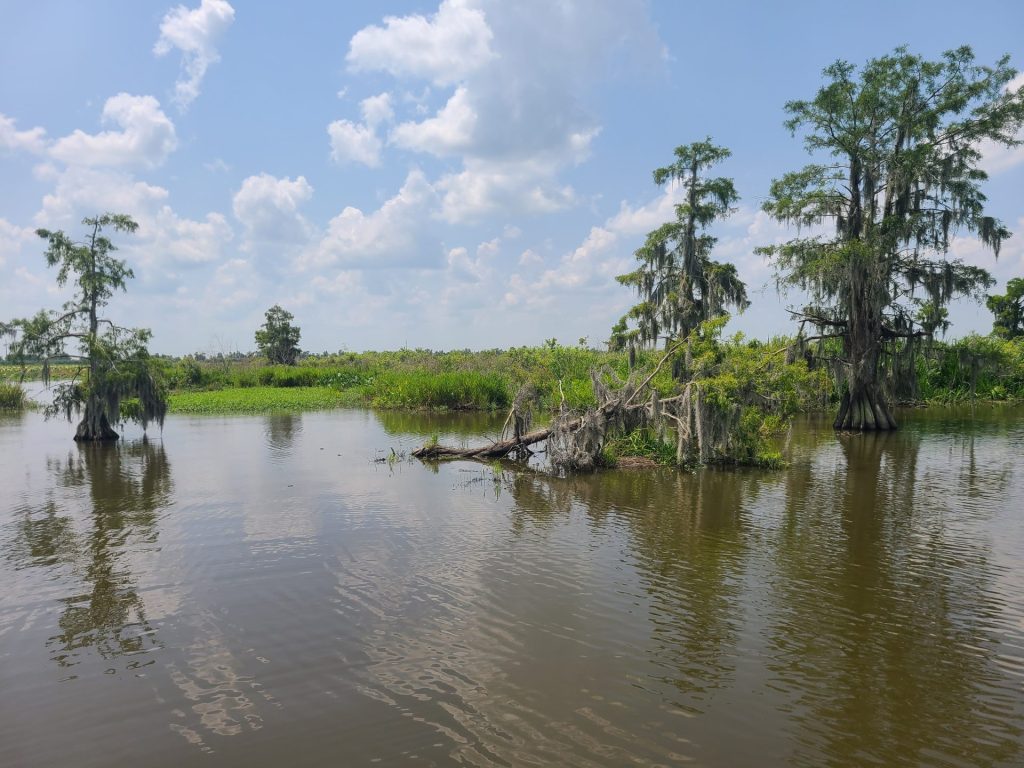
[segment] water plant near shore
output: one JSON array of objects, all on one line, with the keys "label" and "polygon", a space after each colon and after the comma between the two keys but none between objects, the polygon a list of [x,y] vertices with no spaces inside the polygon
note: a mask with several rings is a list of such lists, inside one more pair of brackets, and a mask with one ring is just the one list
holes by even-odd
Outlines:
[{"label": "water plant near shore", "polygon": [[0,410],[19,410],[25,407],[27,401],[25,393],[22,387],[18,384],[0,380]]}]

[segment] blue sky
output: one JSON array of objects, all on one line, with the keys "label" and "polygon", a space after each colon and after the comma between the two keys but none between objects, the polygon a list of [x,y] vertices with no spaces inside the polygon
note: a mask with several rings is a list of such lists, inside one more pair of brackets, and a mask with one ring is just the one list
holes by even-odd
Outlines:
[{"label": "blue sky", "polygon": [[[305,350],[494,347],[586,338],[597,346],[634,298],[612,278],[630,268],[644,233],[672,217],[673,191],[654,187],[650,171],[671,161],[674,146],[710,136],[734,152],[719,171],[734,178],[741,197],[738,211],[719,228],[717,258],[737,263],[754,305],[729,327],[759,337],[793,331],[784,307],[801,299],[776,295],[770,269],[752,249],[792,235],[758,211],[771,179],[806,162],[802,147],[782,128],[784,102],[814,95],[822,68],[839,57],[858,63],[904,44],[926,56],[969,43],[983,64],[1009,52],[1016,67],[1024,67],[1024,3],[861,2],[854,14],[835,3],[696,3],[617,0],[290,3],[191,0],[187,3],[41,0],[0,5],[0,319],[26,315],[62,302],[33,231],[41,226],[78,233],[80,218],[106,210],[129,213],[141,223],[140,232],[119,242],[137,277],[109,308],[112,318],[154,330],[152,350],[167,353],[248,351],[266,308],[278,302],[295,314]],[[1024,149],[986,149],[990,209],[1016,232],[997,262],[967,236],[954,242],[954,255],[990,269],[1000,283],[1024,273]],[[954,335],[991,327],[987,310],[964,302],[953,309]]]}]

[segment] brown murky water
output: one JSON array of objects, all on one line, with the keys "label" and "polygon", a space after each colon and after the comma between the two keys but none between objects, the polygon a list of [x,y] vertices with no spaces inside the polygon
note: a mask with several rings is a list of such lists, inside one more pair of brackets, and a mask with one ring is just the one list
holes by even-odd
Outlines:
[{"label": "brown murky water", "polygon": [[783,472],[614,472],[563,480],[469,464],[373,463],[387,448],[410,448],[435,431],[457,437],[497,430],[495,423],[351,411],[268,417],[170,419],[161,438],[143,442],[135,432],[117,448],[78,448],[68,425],[29,415],[0,418],[0,760],[3,766],[647,765],[756,766],[1022,766],[1024,754],[1024,410],[912,413],[896,435],[837,437],[825,425],[801,424],[793,436],[794,462]]}]

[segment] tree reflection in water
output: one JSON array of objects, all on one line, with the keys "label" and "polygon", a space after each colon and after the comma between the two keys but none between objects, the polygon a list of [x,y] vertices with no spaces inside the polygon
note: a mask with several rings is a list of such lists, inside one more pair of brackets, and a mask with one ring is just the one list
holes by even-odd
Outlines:
[{"label": "tree reflection in water", "polygon": [[277,413],[266,416],[264,434],[271,457],[279,460],[288,457],[292,452],[294,440],[302,431],[302,415],[293,413]]},{"label": "tree reflection in water", "polygon": [[1000,642],[991,629],[1000,606],[992,605],[996,575],[988,558],[990,542],[966,534],[957,524],[973,482],[930,452],[926,460],[920,457],[921,436],[910,431],[838,435],[843,461],[789,471],[786,486],[785,518],[776,543],[776,565],[782,577],[773,581],[775,608],[770,632],[772,684],[792,698],[793,765],[848,764],[858,756],[889,765],[926,764],[929,755],[946,755],[978,765],[1007,765],[1020,754],[1021,728],[1010,727],[1005,708],[1013,708],[1013,687],[993,662]]},{"label": "tree reflection in water", "polygon": [[625,523],[628,530],[634,566],[649,607],[650,652],[658,681],[675,687],[677,705],[698,713],[715,690],[732,680],[741,612],[736,611],[749,549],[746,509],[755,500],[766,474],[761,472],[704,471],[694,474],[671,471],[613,471],[563,480],[524,474],[509,483],[515,501],[512,522],[514,532],[521,534],[527,525],[549,527],[568,515],[574,504],[582,507],[592,528]]},{"label": "tree reflection in water", "polygon": [[[627,535],[628,563],[647,597],[633,619],[647,625],[651,643],[636,654],[657,666],[645,683],[694,716],[740,701],[752,727],[775,732],[781,760],[799,766],[867,764],[928,765],[931,758],[981,765],[1010,765],[1021,759],[1019,679],[1007,667],[1006,621],[1015,614],[985,526],[971,518],[993,513],[992,496],[1006,492],[1014,458],[970,435],[945,435],[922,451],[925,429],[875,434],[829,436],[783,472],[612,472],[564,481],[526,473],[505,479],[514,501],[510,525],[515,536],[554,535],[582,513],[593,531],[616,528]],[[728,750],[717,714],[685,735]],[[618,589],[629,589],[630,575],[623,570]]]},{"label": "tree reflection in water", "polygon": [[86,530],[76,530],[75,515],[62,513],[52,498],[39,510],[26,509],[19,518],[17,535],[9,555],[19,568],[39,566],[67,567],[76,575],[82,591],[59,599],[63,607],[58,622],[59,632],[47,640],[53,659],[63,667],[73,666],[82,652],[92,648],[105,660],[146,652],[160,646],[131,572],[132,556],[145,556],[149,545],[156,544],[158,512],[168,505],[173,490],[169,462],[161,443],[144,440],[111,445],[82,443],[64,459],[49,459],[48,468],[56,477],[57,485],[69,490],[81,489],[86,508]]}]

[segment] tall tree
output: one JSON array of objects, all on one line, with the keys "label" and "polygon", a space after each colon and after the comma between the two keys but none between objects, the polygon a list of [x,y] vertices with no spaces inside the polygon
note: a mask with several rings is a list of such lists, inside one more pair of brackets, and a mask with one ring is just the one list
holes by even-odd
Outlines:
[{"label": "tall tree", "polygon": [[988,295],[986,303],[987,307],[994,315],[993,332],[1001,337],[1010,339],[1024,336],[1024,278],[1013,278],[1008,281],[1005,295]]},{"label": "tall tree", "polygon": [[[156,372],[146,347],[151,334],[147,329],[133,329],[119,326],[100,314],[116,290],[125,290],[127,280],[135,277],[125,262],[110,255],[117,248],[105,234],[104,230],[132,233],[139,227],[128,215],[107,213],[101,216],[83,219],[87,232],[84,242],[76,242],[62,231],[37,230],[37,235],[48,242],[45,256],[48,266],[58,267],[57,282],[61,287],[71,281],[75,288],[73,298],[59,311],[41,311],[32,318],[13,321],[19,335],[12,347],[12,357],[23,364],[30,361],[42,363],[44,380],[49,383],[50,363],[56,359],[70,361],[78,366],[71,381],[56,384],[53,403],[47,408],[48,415],[63,414],[70,422],[76,413],[82,416],[75,435],[77,441],[117,440],[119,436],[111,426],[128,418],[141,422],[144,427],[152,420],[162,425],[167,406],[165,389]],[[136,398],[138,406],[122,410],[122,400]],[[68,343],[77,344],[77,354],[67,352]]]},{"label": "tall tree", "polygon": [[845,387],[834,428],[860,430],[896,428],[885,385],[886,372],[912,373],[916,341],[928,333],[915,321],[914,291],[926,294],[932,321],[952,298],[963,295],[979,296],[992,282],[988,272],[948,257],[952,235],[961,229],[973,233],[996,255],[1010,233],[1002,223],[985,213],[981,183],[988,177],[979,167],[982,141],[1018,145],[1017,132],[1024,123],[1024,89],[1007,90],[1015,73],[1005,56],[992,67],[975,65],[971,48],[964,47],[945,53],[939,61],[927,61],[900,48],[857,69],[842,60],[823,70],[827,82],[811,100],[787,103],[789,130],[803,133],[806,150],[822,160],[774,181],[763,209],[778,220],[804,227],[832,222],[834,233],[799,237],[784,244],[758,249],[773,259],[781,282],[808,290],[813,303],[794,315],[817,330],[812,339],[841,338],[842,353],[828,362]]},{"label": "tall tree", "polygon": [[[613,327],[611,346],[618,349],[657,344],[658,340],[685,336],[705,321],[726,314],[726,307],[744,308],[748,305],[744,283],[739,279],[734,265],[714,261],[709,257],[717,239],[706,232],[712,223],[727,216],[738,197],[731,179],[722,177],[712,178],[705,175],[707,170],[731,155],[728,149],[714,145],[709,137],[704,141],[675,148],[675,162],[652,173],[656,185],[677,184],[685,201],[675,206],[676,221],[667,222],[648,234],[645,243],[634,253],[640,265],[635,271],[616,277],[620,283],[634,288],[641,300]],[[629,329],[629,320],[635,321],[637,327]]]},{"label": "tall tree", "polygon": [[294,315],[276,304],[265,312],[265,323],[255,333],[255,340],[261,353],[272,363],[288,365],[294,365],[300,351],[297,345],[301,335],[301,328],[291,325]]}]

